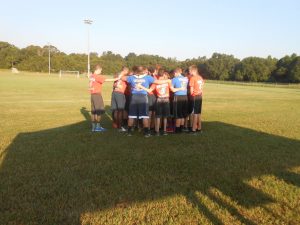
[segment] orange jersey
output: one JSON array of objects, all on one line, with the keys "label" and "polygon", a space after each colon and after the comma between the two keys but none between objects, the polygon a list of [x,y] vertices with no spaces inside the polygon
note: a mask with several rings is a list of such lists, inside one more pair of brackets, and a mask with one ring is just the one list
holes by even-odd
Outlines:
[{"label": "orange jersey", "polygon": [[165,83],[163,84],[153,84],[151,85],[151,89],[154,88],[154,90],[158,98],[169,98],[170,94],[170,85],[169,83]]},{"label": "orange jersey", "polygon": [[89,78],[89,90],[91,94],[101,94],[102,88],[102,84],[105,82],[106,78],[104,76],[100,75],[92,74]]},{"label": "orange jersey", "polygon": [[189,86],[193,88],[193,93],[190,93],[191,96],[198,96],[198,95],[202,96],[203,91],[204,79],[200,76],[191,76],[189,82]]},{"label": "orange jersey", "polygon": [[120,80],[115,81],[113,85],[113,91],[115,92],[119,92],[124,94],[126,92],[127,86],[127,82],[124,81],[120,79]]}]

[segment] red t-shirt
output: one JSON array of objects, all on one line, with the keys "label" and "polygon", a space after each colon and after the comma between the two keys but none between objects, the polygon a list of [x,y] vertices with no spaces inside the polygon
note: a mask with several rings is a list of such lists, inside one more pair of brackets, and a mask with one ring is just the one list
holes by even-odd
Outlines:
[{"label": "red t-shirt", "polygon": [[189,86],[192,87],[193,87],[193,93],[190,93],[191,96],[200,96],[198,95],[202,96],[203,91],[204,79],[200,76],[191,76],[191,77],[189,81]]},{"label": "red t-shirt", "polygon": [[114,92],[118,92],[124,94],[126,92],[127,86],[127,82],[124,81],[120,79],[120,80],[115,81],[113,85],[113,90]]},{"label": "red t-shirt", "polygon": [[158,98],[169,98],[170,94],[170,85],[169,83],[165,83],[163,84],[153,84],[152,83],[151,88],[154,88],[155,93]]},{"label": "red t-shirt", "polygon": [[102,84],[105,82],[106,78],[104,76],[100,75],[92,74],[89,79],[89,90],[91,94],[101,94],[102,88]]}]

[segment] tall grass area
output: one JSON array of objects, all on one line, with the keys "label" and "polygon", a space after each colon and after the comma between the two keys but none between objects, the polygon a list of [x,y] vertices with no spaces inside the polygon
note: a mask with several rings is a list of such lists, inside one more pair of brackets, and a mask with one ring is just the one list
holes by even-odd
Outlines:
[{"label": "tall grass area", "polygon": [[[187,134],[145,138],[137,132],[133,137],[127,137],[112,129],[109,116],[103,116],[103,126],[109,129],[106,133],[91,133],[89,117],[90,99],[88,91],[88,82],[87,78],[64,77],[60,79],[55,75],[23,73],[13,75],[5,71],[1,71],[0,79],[0,224],[151,224],[300,224],[300,89],[296,87],[254,86],[224,83],[206,82],[203,106],[203,134],[194,137]],[[112,84],[106,83],[103,89],[108,111]]]}]

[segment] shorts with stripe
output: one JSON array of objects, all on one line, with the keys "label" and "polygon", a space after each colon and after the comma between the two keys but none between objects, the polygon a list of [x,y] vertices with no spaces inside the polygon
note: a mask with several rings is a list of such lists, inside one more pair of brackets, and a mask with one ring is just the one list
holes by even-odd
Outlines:
[{"label": "shorts with stripe", "polygon": [[94,115],[101,115],[105,113],[104,104],[104,102],[101,94],[100,93],[98,94],[91,94],[91,114]]},{"label": "shorts with stripe", "polygon": [[196,96],[190,96],[189,103],[189,110],[190,114],[201,114],[202,110],[202,96],[198,95]]},{"label": "shorts with stripe", "polygon": [[149,117],[149,113],[148,96],[146,95],[138,94],[134,94],[131,96],[131,100],[129,106],[129,118],[138,119],[150,118]]},{"label": "shorts with stripe", "polygon": [[186,118],[188,115],[188,99],[187,95],[176,95],[174,96],[173,105],[173,116],[178,119]]}]

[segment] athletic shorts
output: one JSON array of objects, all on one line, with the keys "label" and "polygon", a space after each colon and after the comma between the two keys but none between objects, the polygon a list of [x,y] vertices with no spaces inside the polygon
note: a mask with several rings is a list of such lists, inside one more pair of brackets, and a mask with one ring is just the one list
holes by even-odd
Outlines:
[{"label": "athletic shorts", "polygon": [[165,98],[157,98],[156,105],[156,112],[155,117],[158,118],[163,118],[170,117],[170,104],[169,97]]},{"label": "athletic shorts", "polygon": [[189,107],[190,108],[189,111],[192,115],[192,113],[195,114],[201,114],[202,110],[202,96],[198,95],[199,96],[190,96]]},{"label": "athletic shorts", "polygon": [[131,96],[131,99],[129,107],[129,118],[138,119],[150,118],[149,117],[149,113],[148,96],[146,95],[135,94]]},{"label": "athletic shorts", "polygon": [[111,110],[124,110],[125,108],[126,99],[124,94],[119,92],[114,92],[112,93],[111,104]]},{"label": "athletic shorts", "polygon": [[129,108],[131,97],[131,95],[125,95],[126,102],[125,103],[125,111],[129,112]]},{"label": "athletic shorts", "polygon": [[156,101],[156,96],[154,95],[150,95],[149,93],[148,97],[149,111],[155,111]]},{"label": "athletic shorts", "polygon": [[104,104],[103,99],[101,94],[91,94],[91,111],[92,115],[101,115],[105,113]]},{"label": "athletic shorts", "polygon": [[180,95],[176,96],[175,94],[173,102],[173,116],[178,119],[186,118],[188,115],[188,99],[186,95]]}]

